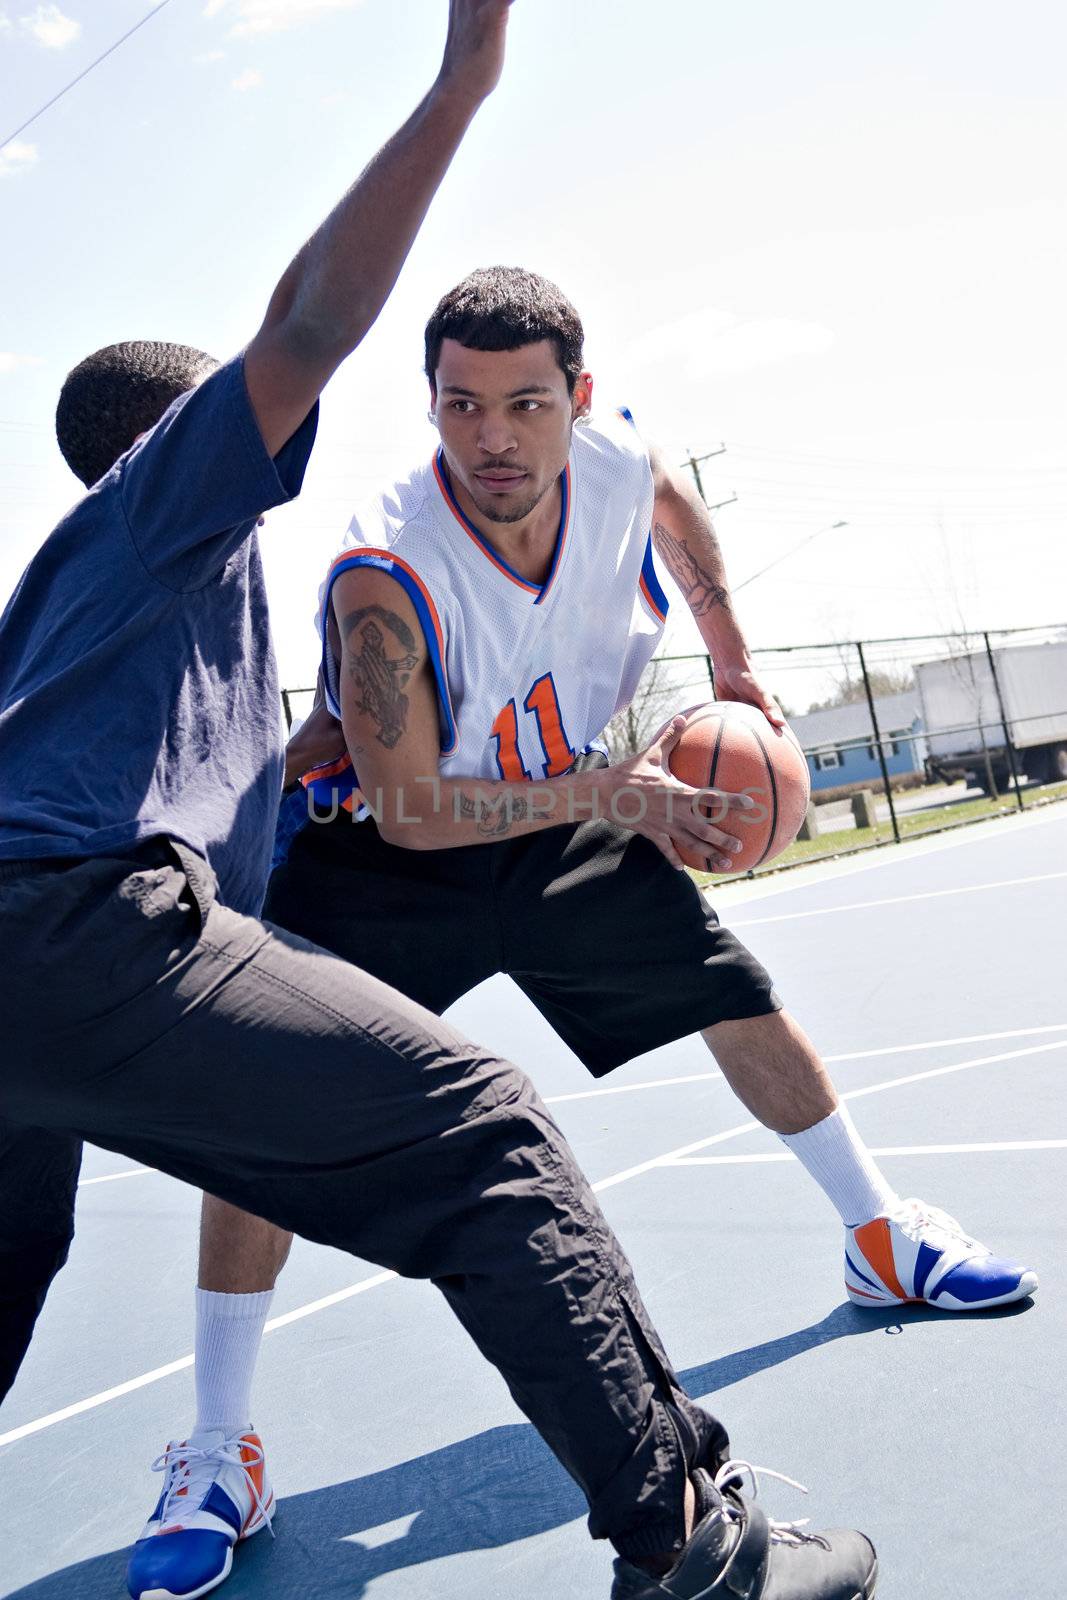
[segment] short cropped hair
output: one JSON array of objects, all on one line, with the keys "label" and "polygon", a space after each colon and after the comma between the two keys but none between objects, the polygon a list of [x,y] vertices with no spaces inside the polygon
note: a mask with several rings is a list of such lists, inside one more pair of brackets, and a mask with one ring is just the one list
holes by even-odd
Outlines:
[{"label": "short cropped hair", "polygon": [[497,266],[474,271],[441,299],[425,329],[425,372],[433,385],[444,339],[453,339],[466,348],[490,352],[508,351],[543,340],[551,340],[571,394],[583,369],[584,330],[576,309],[553,282],[523,268]]},{"label": "short cropped hair", "polygon": [[201,382],[218,364],[214,357],[190,346],[152,341],[130,341],[102,348],[80,362],[66,377],[56,410],[56,434],[61,453],[74,474],[89,488],[98,481],[142,433],[152,429],[176,398]]}]

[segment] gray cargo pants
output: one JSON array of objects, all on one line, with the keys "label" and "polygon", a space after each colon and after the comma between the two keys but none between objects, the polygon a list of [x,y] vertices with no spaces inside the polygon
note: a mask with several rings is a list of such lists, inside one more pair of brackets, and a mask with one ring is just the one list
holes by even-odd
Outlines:
[{"label": "gray cargo pants", "polygon": [[0,1116],[0,1271],[11,1265],[16,1281],[0,1299],[11,1378],[71,1230],[77,1140],[85,1139],[159,1169],[281,1226],[412,1277],[430,1278],[588,1499],[590,1531],[632,1558],[678,1545],[683,1533],[683,1487],[689,1466],[719,1466],[729,1453],[723,1427],[684,1396],[640,1300],[630,1267],[562,1136],[526,1078],[376,980],[297,937],[221,907],[204,860],[181,846],[157,839],[120,859],[0,864],[0,974],[4,989]]}]

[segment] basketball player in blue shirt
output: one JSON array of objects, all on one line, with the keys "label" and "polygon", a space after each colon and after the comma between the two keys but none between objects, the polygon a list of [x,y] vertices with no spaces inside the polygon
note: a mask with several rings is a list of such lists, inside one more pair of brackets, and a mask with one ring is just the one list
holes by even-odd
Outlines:
[{"label": "basketball player in blue shirt", "polygon": [[[291,1229],[416,1277],[432,1278],[589,1499],[591,1532],[615,1543],[617,1600],[704,1591],[728,1577],[785,1600],[841,1600],[874,1593],[874,1552],[864,1536],[845,1531],[820,1540],[775,1528],[742,1496],[723,1427],[684,1396],[647,1318],[625,1259],[560,1134],[522,1074],[462,1039],[417,1005],[327,952],[259,920],[282,771],[278,692],[255,529],[261,513],[297,494],[315,433],[317,395],[378,315],[451,158],[502,67],[508,0],[451,0],[444,64],[431,92],[288,267],[247,350],[222,365],[188,347],[132,341],[95,353],[69,375],[56,416],[62,452],[89,490],[40,548],[0,618],[0,972],[5,983],[0,1101],[0,1394],[10,1385],[49,1283],[69,1246],[81,1139],[88,1138]],[[269,1525],[273,1500],[258,1439],[214,1429],[167,1450],[162,1496],[130,1568],[136,1595],[204,1595],[228,1574],[235,1541]]]}]

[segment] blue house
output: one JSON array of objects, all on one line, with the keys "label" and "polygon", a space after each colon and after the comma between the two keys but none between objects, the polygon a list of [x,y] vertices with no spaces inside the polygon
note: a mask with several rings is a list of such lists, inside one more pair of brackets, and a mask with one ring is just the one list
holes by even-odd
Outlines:
[{"label": "blue house", "polygon": [[[813,791],[863,783],[876,787],[881,781],[881,771],[867,702],[863,701],[791,717],[790,725],[807,756]],[[923,770],[926,746],[922,733],[921,709],[915,692],[877,698],[874,703],[888,771],[891,777]]]}]

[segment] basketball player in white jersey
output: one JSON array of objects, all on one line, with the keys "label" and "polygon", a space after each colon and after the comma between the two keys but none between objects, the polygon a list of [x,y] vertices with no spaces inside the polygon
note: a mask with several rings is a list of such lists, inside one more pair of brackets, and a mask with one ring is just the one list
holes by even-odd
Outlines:
[{"label": "basketball player in white jersey", "polygon": [[[971,1310],[1021,1299],[1037,1288],[1036,1275],[980,1246],[943,1213],[898,1196],[865,1150],[810,1041],[781,1006],[766,970],[724,927],[679,862],[679,842],[727,870],[746,816],[742,797],[724,797],[718,826],[704,819],[666,763],[682,724],[677,718],[650,749],[613,767],[596,753],[596,736],[632,696],[661,636],[668,604],[656,568],[662,558],[693,612],[714,665],[718,696],[754,702],[780,727],[782,714],[754,675],[706,507],[684,477],[649,450],[624,414],[591,421],[592,379],[583,367],[581,321],[557,288],[525,270],[475,272],[441,301],[426,330],[426,367],[440,450],[356,515],[321,592],[322,703],[289,747],[289,773],[304,775],[297,830],[273,876],[264,915],[361,966],[439,1013],[492,973],[507,972],[595,1076],[665,1043],[700,1031],[735,1093],[762,1123],[776,1132],[828,1195],[846,1227],[845,1290],[854,1304],[884,1308],[919,1299],[948,1310]],[[255,1352],[289,1236],[210,1197],[205,1200],[197,1331],[198,1429],[249,1430]]]}]

